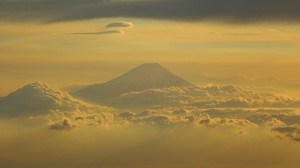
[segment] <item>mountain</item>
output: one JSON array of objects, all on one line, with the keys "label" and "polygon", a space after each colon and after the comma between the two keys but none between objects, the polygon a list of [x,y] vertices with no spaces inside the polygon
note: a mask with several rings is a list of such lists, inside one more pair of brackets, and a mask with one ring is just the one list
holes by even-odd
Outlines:
[{"label": "mountain", "polygon": [[107,82],[99,84],[94,84],[87,87],[81,89],[73,93],[74,96],[84,100],[98,104],[106,104],[126,93],[133,92],[142,91],[148,89],[152,89],[174,87],[190,87],[194,86],[194,85],[169,71],[157,63],[145,63],[133,69],[122,75]]},{"label": "mountain", "polygon": [[57,89],[49,87],[48,85],[37,82],[28,84],[21,88],[0,99],[0,116],[8,116],[37,115],[44,114],[52,110],[67,111],[84,110],[93,107],[73,98],[72,96]]},{"label": "mountain", "polygon": [[188,106],[200,108],[261,108],[266,107],[270,108],[281,107],[300,107],[300,100],[298,99],[262,92],[258,90],[247,89],[234,86],[233,85],[223,86],[197,87],[172,73],[157,63],[146,63],[148,64],[143,64],[116,78],[104,83],[91,85],[83,88],[73,93],[74,96],[89,102],[121,108],[132,109],[142,109],[168,107],[183,106]]}]

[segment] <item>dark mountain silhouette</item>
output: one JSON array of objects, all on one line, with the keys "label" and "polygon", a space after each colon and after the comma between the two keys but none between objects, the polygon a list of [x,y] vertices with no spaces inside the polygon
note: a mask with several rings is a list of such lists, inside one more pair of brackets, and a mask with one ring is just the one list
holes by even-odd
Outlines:
[{"label": "dark mountain silhouette", "polygon": [[172,87],[190,87],[195,85],[190,83],[169,71],[157,63],[145,63],[116,78],[104,83],[100,84],[94,84],[79,90],[73,93],[74,96],[87,101],[99,104],[105,104],[111,100],[116,98],[120,96],[125,93],[137,91],[141,91],[146,89],[150,89]]}]

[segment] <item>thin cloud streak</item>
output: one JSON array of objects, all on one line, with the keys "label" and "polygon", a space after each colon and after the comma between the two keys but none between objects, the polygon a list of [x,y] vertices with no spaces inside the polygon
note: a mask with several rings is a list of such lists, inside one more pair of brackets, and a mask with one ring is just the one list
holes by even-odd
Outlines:
[{"label": "thin cloud streak", "polygon": [[94,32],[89,32],[75,33],[71,33],[74,35],[100,35],[115,34],[124,34],[124,31],[120,30],[104,30],[106,31]]}]

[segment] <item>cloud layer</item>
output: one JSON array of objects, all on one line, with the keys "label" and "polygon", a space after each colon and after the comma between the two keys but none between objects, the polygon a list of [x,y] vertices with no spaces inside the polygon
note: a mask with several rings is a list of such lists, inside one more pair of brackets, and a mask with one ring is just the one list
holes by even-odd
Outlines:
[{"label": "cloud layer", "polygon": [[[146,127],[150,126],[156,128],[193,127],[202,127],[222,129],[228,129],[237,132],[242,132],[247,128],[262,129],[266,128],[278,137],[283,138],[289,138],[295,141],[299,141],[299,132],[300,116],[295,109],[282,109],[282,107],[290,108],[298,104],[299,106],[299,100],[280,97],[271,94],[252,91],[233,86],[214,86],[201,88],[195,87],[172,87],[157,89],[149,89],[139,92],[132,92],[121,95],[117,101],[131,107],[139,105],[143,107],[128,111],[122,108],[116,109],[84,103],[57,89],[52,88],[42,83],[37,82],[28,84],[5,97],[0,102],[0,115],[11,118],[28,117],[35,119],[46,119],[48,122],[48,127],[53,130],[70,130],[87,126],[93,126],[102,128],[131,127]],[[232,100],[244,100],[242,102]]]},{"label": "cloud layer", "polygon": [[[188,167],[193,168],[199,167],[218,168],[248,168],[252,167],[265,168],[283,168],[287,167],[296,168],[299,164],[300,145],[299,140],[299,125],[293,124],[289,125],[274,116],[283,113],[290,116],[296,115],[283,109],[267,110],[225,109],[221,110],[217,109],[204,110],[198,109],[185,109],[175,108],[173,109],[162,109],[133,112],[128,111],[115,113],[93,112],[95,113],[79,112],[69,113],[59,112],[48,117],[49,121],[48,127],[41,118],[16,120],[6,120],[0,119],[1,134],[0,143],[0,158],[1,166],[10,168],[17,167],[77,167],[81,168],[96,167],[171,168],[171,167],[184,168]],[[260,117],[267,114],[271,119]],[[222,116],[223,112],[227,114]]]},{"label": "cloud layer", "polygon": [[262,22],[298,22],[300,19],[300,13],[298,9],[300,2],[296,0],[225,0],[149,0],[145,1],[135,0],[125,0],[121,1],[115,0],[76,0],[72,1],[68,0],[43,0],[39,1],[23,0],[0,0],[0,8],[2,21],[5,20],[26,21],[31,20],[47,22],[66,21],[113,17],[133,17],[140,18],[163,19],[171,20],[194,21],[200,21],[205,20],[227,22],[237,23]]},{"label": "cloud layer", "polygon": [[120,107],[143,107],[164,106],[183,105],[187,105],[194,106],[200,108],[243,108],[276,107],[287,107],[300,107],[300,100],[296,98],[291,98],[269,93],[267,93],[255,90],[244,89],[236,86],[229,85],[227,86],[221,86],[199,87],[172,87],[152,89],[148,89],[141,91],[133,92],[129,92],[122,95],[117,98],[113,104]]},{"label": "cloud layer", "polygon": [[44,129],[33,121],[27,122],[24,120],[16,122],[11,121],[6,123],[0,119],[1,132],[0,145],[0,158],[1,166],[6,168],[33,167],[43,167],[47,168],[60,167],[75,167],[79,168],[96,167],[109,167],[122,168],[126,167],[137,168],[196,168],[200,167],[213,168],[248,168],[252,167],[263,168],[296,168],[299,164],[300,147],[298,143],[292,143],[283,139],[274,141],[268,137],[263,129],[245,128],[241,131],[236,132],[228,131],[225,127],[218,128],[214,128],[202,126],[197,128],[189,126],[185,127],[172,127],[169,129],[157,129],[148,126],[112,128],[105,128],[105,129],[89,126],[79,127],[75,130],[63,131],[55,131]]},{"label": "cloud layer", "polygon": [[100,128],[122,128],[133,127],[142,128],[146,127],[157,128],[167,130],[175,128],[183,128],[187,127],[196,128],[208,128],[214,130],[225,130],[229,132],[242,133],[249,129],[254,129],[258,131],[264,130],[266,136],[268,134],[281,139],[289,139],[298,142],[300,137],[299,132],[300,116],[295,110],[287,109],[237,109],[200,109],[188,106],[182,107],[178,106],[171,108],[165,108],[151,109],[139,112],[124,111],[120,110],[113,113],[106,111],[99,111],[89,112],[79,111],[68,113],[57,111],[47,117],[50,129],[57,130],[70,130],[76,128],[81,128],[87,126],[92,126]]}]

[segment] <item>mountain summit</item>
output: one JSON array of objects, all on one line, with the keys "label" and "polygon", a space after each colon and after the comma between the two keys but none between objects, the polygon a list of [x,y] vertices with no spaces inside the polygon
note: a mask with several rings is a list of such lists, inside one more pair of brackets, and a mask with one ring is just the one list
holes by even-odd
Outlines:
[{"label": "mountain summit", "polygon": [[45,84],[39,82],[35,82],[26,85],[23,87],[15,91],[4,97],[0,101],[0,116],[13,116],[32,115],[36,115],[47,114],[50,110],[70,111],[74,111],[80,109],[87,109],[88,105],[80,101],[73,98],[68,94],[61,91],[55,88],[51,88],[51,87]]},{"label": "mountain summit", "polygon": [[133,69],[122,75],[107,82],[100,84],[94,84],[75,92],[73,95],[79,98],[95,103],[104,103],[112,99],[116,98],[122,95],[129,92],[141,91],[147,89],[151,89],[173,87],[189,87],[194,85],[190,83],[169,71],[157,63],[145,63]]}]

